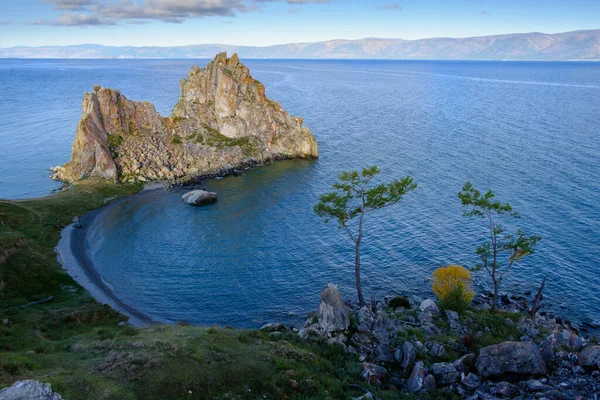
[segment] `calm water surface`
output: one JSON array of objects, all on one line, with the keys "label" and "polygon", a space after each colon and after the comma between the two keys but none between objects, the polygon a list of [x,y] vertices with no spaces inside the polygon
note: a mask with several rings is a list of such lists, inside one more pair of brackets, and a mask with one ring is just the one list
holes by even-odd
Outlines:
[{"label": "calm water surface", "polygon": [[[600,63],[585,63],[361,61],[252,61],[247,62],[254,76],[265,84],[268,95],[294,114],[302,116],[319,141],[321,158],[316,161],[285,161],[247,172],[245,176],[206,182],[202,187],[219,192],[219,202],[203,209],[186,206],[178,199],[184,190],[146,193],[126,200],[102,213],[91,230],[88,246],[101,275],[123,300],[160,320],[247,327],[274,320],[296,321],[317,306],[319,292],[329,282],[339,283],[345,297],[354,298],[351,241],[333,225],[325,225],[311,212],[319,194],[327,190],[339,171],[376,164],[382,167],[382,180],[412,174],[420,187],[400,205],[368,216],[363,253],[363,283],[367,297],[391,293],[429,293],[428,277],[437,266],[449,263],[475,264],[474,249],[485,233],[484,221],[463,219],[456,193],[467,179],[482,189],[490,188],[522,214],[519,227],[544,237],[535,255],[521,263],[504,285],[516,294],[535,289],[547,274],[547,305],[574,319],[600,322],[600,271],[598,267],[600,219],[600,138]],[[49,181],[47,167],[68,161],[83,92],[98,84],[120,89],[128,98],[153,101],[161,113],[167,116],[179,97],[178,83],[193,63],[204,65],[204,60],[113,61],[3,60],[0,64],[0,197],[13,198],[43,196],[58,185]],[[486,283],[484,274],[475,275],[479,287]]]}]

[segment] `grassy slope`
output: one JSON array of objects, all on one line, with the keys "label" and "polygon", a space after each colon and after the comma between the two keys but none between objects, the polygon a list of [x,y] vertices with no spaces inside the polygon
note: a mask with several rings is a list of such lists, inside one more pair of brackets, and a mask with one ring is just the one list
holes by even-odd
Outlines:
[{"label": "grassy slope", "polygon": [[[138,185],[110,185],[89,182],[49,197],[24,201],[0,201],[0,387],[7,386],[18,380],[36,379],[52,383],[53,389],[68,399],[179,399],[212,398],[320,398],[345,399],[362,394],[350,387],[350,383],[365,385],[365,380],[360,376],[361,366],[357,359],[344,353],[339,347],[318,342],[310,343],[301,342],[294,333],[270,335],[259,331],[181,326],[154,326],[140,329],[118,324],[127,318],[98,303],[62,270],[53,251],[63,227],[71,223],[73,217],[102,206],[111,200],[135,193],[142,188]],[[469,313],[474,329],[487,332],[481,337],[474,338],[471,349],[476,352],[483,346],[503,341],[518,334],[513,325],[505,322],[507,317],[517,320],[518,315],[477,311]],[[392,390],[375,391],[380,399],[415,398]],[[426,339],[420,329],[413,329],[403,339]],[[450,346],[457,337],[440,335],[433,339]],[[54,295],[53,301],[23,308],[19,307]],[[426,398],[447,398],[452,395],[431,394]],[[450,351],[446,358],[452,359],[461,355]],[[420,355],[423,360],[435,363],[424,355]]]},{"label": "grassy slope", "polygon": [[[118,324],[126,318],[107,307],[97,303],[61,269],[53,250],[60,237],[60,230],[71,222],[73,217],[104,205],[110,200],[137,192],[141,186],[87,183],[46,198],[12,202],[0,200],[0,255],[6,260],[0,263],[0,344],[0,387],[9,385],[18,380],[33,378],[48,382],[67,399],[105,399],[274,398],[323,398],[326,393],[333,398],[344,398],[361,394],[349,388],[348,382],[361,382],[359,362],[345,355],[338,347],[298,342],[295,334],[271,335],[255,331],[177,326],[156,326],[140,329]],[[53,301],[24,308],[17,307],[54,295]]]}]

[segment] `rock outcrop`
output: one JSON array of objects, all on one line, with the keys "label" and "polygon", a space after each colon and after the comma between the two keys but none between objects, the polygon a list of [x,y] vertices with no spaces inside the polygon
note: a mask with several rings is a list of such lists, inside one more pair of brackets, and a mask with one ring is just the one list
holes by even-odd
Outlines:
[{"label": "rock outcrop", "polygon": [[23,381],[19,381],[15,383],[10,387],[0,390],[0,400],[18,400],[22,399],[33,400],[62,400],[63,398],[59,395],[51,390],[50,384],[40,382],[32,380],[27,380]]},{"label": "rock outcrop", "polygon": [[347,329],[350,325],[350,316],[348,308],[344,303],[341,298],[338,286],[334,284],[329,284],[327,288],[324,289],[321,295],[319,308],[317,314],[319,325],[324,329],[330,332],[343,331]]},{"label": "rock outcrop", "polygon": [[169,118],[162,117],[151,103],[129,100],[117,90],[96,87],[84,96],[82,117],[77,127],[70,163],[54,169],[53,179],[70,182],[91,178],[128,181],[143,181],[156,179],[191,180],[199,176],[215,173],[250,163],[258,163],[281,158],[318,158],[318,144],[309,129],[304,126],[301,118],[291,116],[276,102],[266,98],[263,84],[252,78],[248,68],[241,63],[235,54],[229,59],[225,53],[220,53],[203,69],[192,67],[186,79],[182,79],[180,99]]},{"label": "rock outcrop", "polygon": [[514,374],[522,375],[539,376],[547,373],[547,368],[538,347],[534,344],[530,342],[504,342],[499,344],[488,346],[482,349],[476,362],[476,367],[482,377],[496,377]]}]

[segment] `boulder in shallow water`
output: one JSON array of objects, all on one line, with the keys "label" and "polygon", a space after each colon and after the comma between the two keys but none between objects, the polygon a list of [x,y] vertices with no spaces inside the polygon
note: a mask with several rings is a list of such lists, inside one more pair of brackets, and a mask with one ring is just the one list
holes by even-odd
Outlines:
[{"label": "boulder in shallow water", "polygon": [[0,400],[13,400],[17,399],[38,400],[64,400],[61,396],[51,390],[50,384],[40,382],[33,380],[27,380],[23,381],[18,381],[10,387],[0,390]]},{"label": "boulder in shallow water", "polygon": [[198,206],[212,203],[217,200],[217,193],[213,192],[210,192],[202,190],[194,190],[187,193],[182,196],[182,200],[186,203],[193,206]]},{"label": "boulder in shallow water", "polygon": [[330,284],[323,291],[320,298],[320,303],[317,316],[319,324],[322,328],[330,332],[341,331],[346,330],[350,325],[350,316],[348,308],[342,300],[340,295],[338,285]]}]

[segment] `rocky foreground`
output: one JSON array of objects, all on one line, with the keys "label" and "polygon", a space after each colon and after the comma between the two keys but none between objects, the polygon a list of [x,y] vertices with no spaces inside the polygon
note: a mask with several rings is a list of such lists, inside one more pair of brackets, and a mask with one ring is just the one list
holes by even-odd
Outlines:
[{"label": "rocky foreground", "polygon": [[182,79],[180,98],[169,117],[162,117],[151,103],[129,100],[117,90],[98,87],[84,95],[82,116],[77,128],[70,161],[65,166],[53,168],[53,179],[68,182],[75,182],[88,178],[95,178],[133,182],[160,179],[176,181],[190,181],[197,177],[231,170],[240,166],[284,158],[318,158],[318,144],[309,129],[304,126],[301,118],[291,116],[276,102],[267,98],[263,84],[252,78],[248,68],[241,63],[235,53],[230,59],[225,53],[220,53],[203,69],[192,67],[186,79]]},{"label": "rocky foreground", "polygon": [[[406,301],[406,307],[391,307],[389,299],[352,310],[341,300],[337,286],[331,285],[323,291],[317,317],[308,319],[298,334],[305,340],[324,340],[341,346],[349,353],[355,354],[361,359],[365,383],[363,399],[374,399],[378,389],[385,388],[416,394],[438,391],[449,392],[471,399],[519,398],[524,399],[597,399],[600,393],[600,346],[594,345],[587,339],[578,335],[578,330],[568,322],[545,313],[530,317],[523,312],[523,305],[504,296],[504,310],[498,314],[489,314],[489,299],[481,294],[476,300],[476,308],[461,315],[451,310],[442,311],[430,298],[417,303]],[[283,330],[282,325],[268,324],[262,330]],[[482,347],[477,344],[495,343]]]}]

